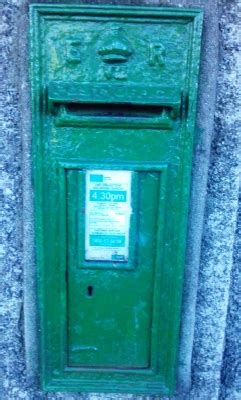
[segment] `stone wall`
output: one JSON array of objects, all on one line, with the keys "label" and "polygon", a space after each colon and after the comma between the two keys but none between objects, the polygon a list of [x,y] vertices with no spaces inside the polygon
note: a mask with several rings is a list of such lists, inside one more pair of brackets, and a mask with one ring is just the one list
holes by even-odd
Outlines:
[{"label": "stone wall", "polygon": [[[205,12],[197,124],[197,141],[194,158],[188,244],[181,326],[177,392],[173,399],[206,399],[210,400],[223,399],[237,400],[241,398],[241,299],[240,286],[241,282],[238,233],[240,233],[240,209],[238,215],[238,134],[241,130],[240,115],[241,97],[238,91],[240,84],[238,73],[240,65],[240,38],[238,34],[241,16],[241,3],[237,0],[195,0],[137,1],[112,1],[111,4],[160,5],[194,7],[203,7]],[[94,400],[155,399],[159,397],[125,395],[90,395],[55,393],[44,393],[39,390],[38,375],[38,359],[35,268],[34,255],[33,198],[31,179],[31,117],[29,99],[28,60],[28,2],[24,0],[2,0],[0,25],[1,31],[1,50],[0,119],[3,135],[1,150],[1,199],[3,203],[1,225],[1,278],[2,290],[1,313],[0,360],[2,379],[0,398],[5,400],[32,399],[82,399]],[[88,3],[100,4],[105,2],[92,0]]]}]

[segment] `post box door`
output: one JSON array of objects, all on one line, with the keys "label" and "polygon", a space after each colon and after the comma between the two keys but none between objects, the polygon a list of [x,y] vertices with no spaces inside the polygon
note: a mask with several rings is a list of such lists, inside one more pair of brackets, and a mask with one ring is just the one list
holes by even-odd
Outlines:
[{"label": "post box door", "polygon": [[[67,174],[69,207],[68,212],[69,235],[71,239],[69,245],[69,273],[68,277],[69,291],[68,297],[69,313],[68,329],[69,347],[69,364],[73,366],[83,366],[115,368],[145,369],[150,367],[152,324],[156,327],[158,322],[153,317],[153,303],[156,249],[157,241],[157,221],[159,212],[161,176],[159,172],[155,171],[146,172],[116,171],[112,169],[111,173],[120,181],[119,173],[123,176],[132,174],[131,213],[131,232],[127,232],[125,240],[129,239],[128,260],[122,262],[120,253],[116,261],[94,261],[84,260],[84,213],[79,211],[85,203],[84,182],[86,171],[71,171]],[[115,236],[112,230],[111,235],[102,234],[97,237],[106,243],[100,243],[98,250],[123,253],[124,245],[116,246],[116,239],[123,237],[119,235]],[[104,201],[104,210],[101,210],[101,221],[108,219],[105,205],[110,206],[113,213],[117,206],[117,214],[122,215],[118,203]],[[110,171],[99,171],[99,176],[110,177]],[[98,214],[103,206],[102,202],[97,200]],[[96,246],[93,246],[92,252],[95,257]],[[108,221],[107,233],[111,232]],[[116,227],[120,227],[119,220]],[[108,254],[103,257],[110,258]],[[109,243],[110,239],[115,242]]]},{"label": "post box door", "polygon": [[36,213],[36,239],[40,325],[41,382],[44,389],[50,391],[128,392],[169,395],[174,391],[187,220],[189,184],[190,180],[201,25],[201,11],[195,10],[153,8],[94,6],[32,5],[31,10],[31,69],[33,109],[33,160]]}]

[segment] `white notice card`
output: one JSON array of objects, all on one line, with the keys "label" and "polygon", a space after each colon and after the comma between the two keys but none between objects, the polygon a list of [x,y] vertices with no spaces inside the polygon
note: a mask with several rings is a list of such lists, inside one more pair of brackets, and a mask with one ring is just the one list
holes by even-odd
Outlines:
[{"label": "white notice card", "polygon": [[124,262],[128,261],[129,249],[129,236],[131,208],[131,171],[97,170],[88,170],[86,173],[86,205],[85,228],[85,260]]}]

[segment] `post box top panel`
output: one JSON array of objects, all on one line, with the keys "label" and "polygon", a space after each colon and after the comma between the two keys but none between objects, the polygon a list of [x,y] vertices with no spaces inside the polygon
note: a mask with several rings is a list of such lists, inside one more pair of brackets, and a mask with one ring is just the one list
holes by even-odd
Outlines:
[{"label": "post box top panel", "polygon": [[50,97],[49,101],[63,101],[65,96],[78,102],[82,84],[85,84],[82,91],[87,90],[84,94],[85,99],[92,95],[88,88],[92,87],[98,102],[101,96],[102,89],[105,98],[114,100],[115,93],[119,93],[122,87],[127,89],[121,94],[122,101],[126,92],[126,102],[131,102],[142,96],[142,103],[150,103],[157,104],[158,91],[162,94],[164,103],[171,104],[180,101],[180,92],[184,90],[188,84],[188,72],[193,62],[192,48],[196,37],[195,30],[199,29],[201,12],[197,10],[188,10],[167,8],[111,7],[72,6],[52,5],[31,5],[32,13],[35,13],[35,20],[38,27],[34,40],[39,49],[39,59],[35,60],[40,69]]}]

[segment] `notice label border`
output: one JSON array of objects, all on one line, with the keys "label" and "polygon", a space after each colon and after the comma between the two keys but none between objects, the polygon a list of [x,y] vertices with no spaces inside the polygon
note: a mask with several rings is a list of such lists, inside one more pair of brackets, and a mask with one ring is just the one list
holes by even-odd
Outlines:
[{"label": "notice label border", "polygon": [[128,262],[129,257],[130,223],[131,211],[131,191],[132,171],[122,170],[86,170],[85,217],[85,261],[108,261],[121,263],[122,262]]}]

